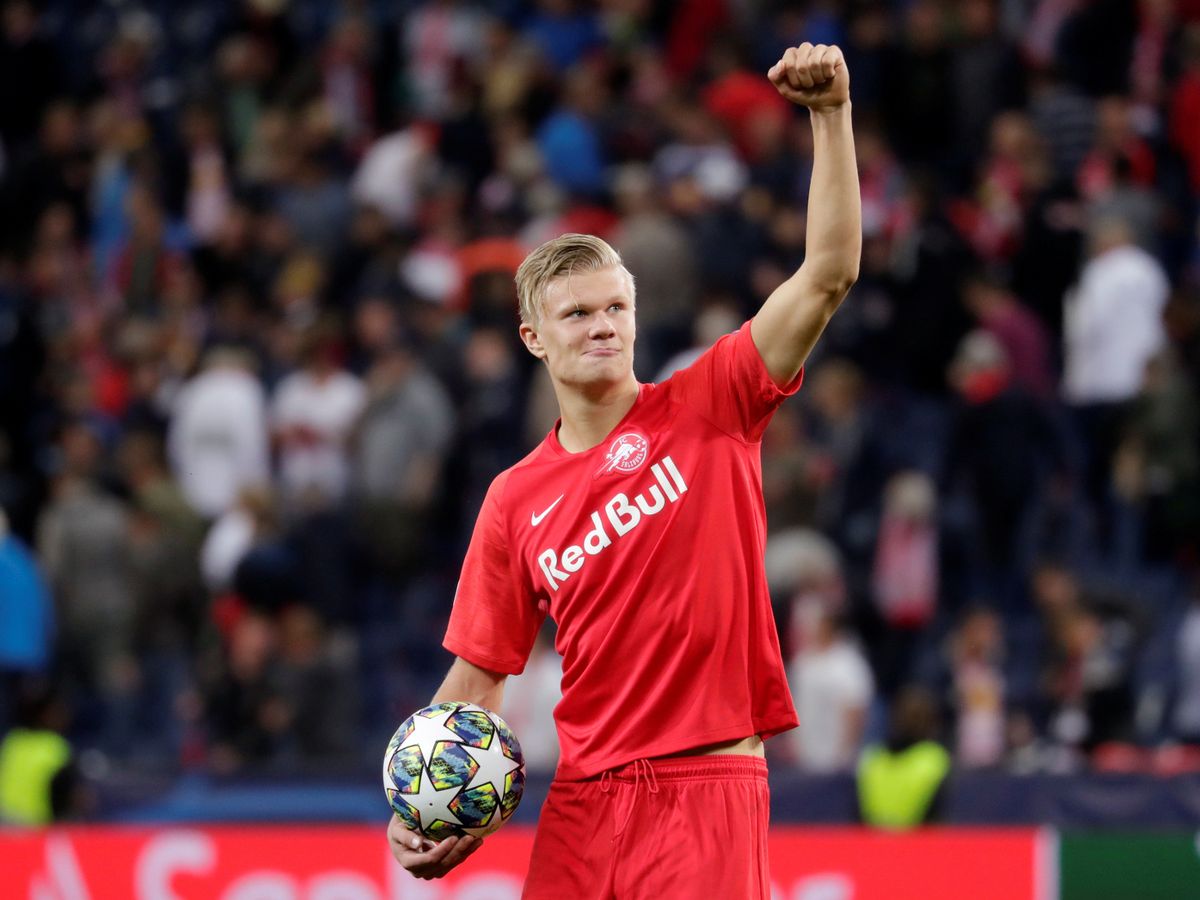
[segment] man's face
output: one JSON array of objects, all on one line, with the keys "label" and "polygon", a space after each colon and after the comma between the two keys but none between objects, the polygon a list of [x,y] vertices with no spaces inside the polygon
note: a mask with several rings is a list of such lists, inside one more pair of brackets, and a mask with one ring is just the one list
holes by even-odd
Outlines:
[{"label": "man's face", "polygon": [[555,383],[584,388],[616,384],[632,377],[633,353],[635,337],[634,300],[630,278],[622,268],[612,268],[560,277],[550,283],[543,298],[541,320],[535,324],[521,324],[520,335],[531,353],[546,362]]}]

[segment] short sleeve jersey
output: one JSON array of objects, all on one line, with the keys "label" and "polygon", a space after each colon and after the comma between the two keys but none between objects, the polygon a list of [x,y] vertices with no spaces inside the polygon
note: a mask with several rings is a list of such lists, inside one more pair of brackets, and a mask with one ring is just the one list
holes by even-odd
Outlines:
[{"label": "short sleeve jersey", "polygon": [[757,734],[766,737],[797,725],[771,609],[763,562],[767,526],[761,486],[760,439],[781,400],[798,389],[802,375],[781,389],[769,376],[746,324],[661,385],[642,384],[633,407],[602,443],[589,450],[571,454],[557,442],[557,427],[529,456],[497,477],[485,497],[463,567],[443,646],[481,668],[512,675],[521,672],[546,614],[557,624],[556,646],[563,659],[562,698],[554,712],[560,740],[559,779],[577,780],[632,761]]}]

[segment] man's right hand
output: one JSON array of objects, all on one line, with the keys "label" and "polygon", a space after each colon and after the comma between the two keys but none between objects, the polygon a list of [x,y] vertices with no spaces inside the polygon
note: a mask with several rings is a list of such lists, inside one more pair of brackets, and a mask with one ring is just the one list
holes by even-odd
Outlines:
[{"label": "man's right hand", "polygon": [[400,865],[417,878],[428,880],[442,877],[458,865],[481,846],[482,839],[467,835],[462,837],[452,836],[436,843],[406,828],[398,816],[393,815],[387,830],[388,842],[393,855]]}]

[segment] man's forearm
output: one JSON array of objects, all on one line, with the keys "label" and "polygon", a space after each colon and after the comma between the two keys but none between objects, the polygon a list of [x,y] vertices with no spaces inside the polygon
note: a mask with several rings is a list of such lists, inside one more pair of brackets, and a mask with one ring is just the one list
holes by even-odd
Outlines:
[{"label": "man's forearm", "polygon": [[445,678],[432,699],[431,704],[455,701],[472,702],[494,712],[499,712],[503,696],[503,689],[506,676],[484,670],[458,657],[452,665]]},{"label": "man's forearm", "polygon": [[801,268],[805,282],[839,302],[857,278],[862,244],[861,203],[850,106],[848,102],[835,110],[811,112],[814,141],[814,158],[808,203],[805,260]]}]

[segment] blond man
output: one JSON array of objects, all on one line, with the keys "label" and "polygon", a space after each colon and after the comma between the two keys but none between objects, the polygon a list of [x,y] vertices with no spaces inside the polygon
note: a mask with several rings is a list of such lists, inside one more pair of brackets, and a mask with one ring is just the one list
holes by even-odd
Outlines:
[{"label": "blond man", "polygon": [[[838,47],[805,44],[788,50],[767,76],[785,98],[809,109],[815,141],[805,262],[770,296],[752,319],[661,385],[641,384],[634,377],[635,283],[612,247],[589,235],[564,235],[534,250],[517,271],[521,340],[548,368],[562,417],[537,450],[495,479],[481,509],[464,565],[444,645],[457,657],[434,701],[463,700],[498,710],[506,676],[521,672],[545,615],[554,618],[563,666],[562,699],[555,711],[561,759],[540,817],[523,897],[533,900],[604,898],[768,898],[766,842],[769,800],[762,740],[796,725],[771,611],[762,561],[766,530],[758,443],[777,406],[800,387],[804,360],[856,278],[861,244],[860,202],[851,124],[848,71]],[[478,839],[449,837],[434,846],[393,819],[388,834],[395,858],[418,878],[439,878],[478,849]]]}]

